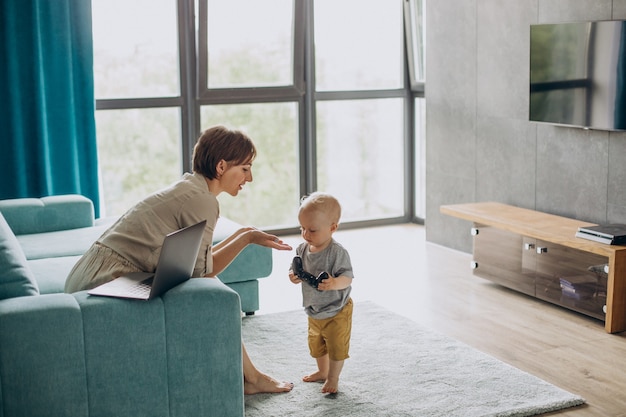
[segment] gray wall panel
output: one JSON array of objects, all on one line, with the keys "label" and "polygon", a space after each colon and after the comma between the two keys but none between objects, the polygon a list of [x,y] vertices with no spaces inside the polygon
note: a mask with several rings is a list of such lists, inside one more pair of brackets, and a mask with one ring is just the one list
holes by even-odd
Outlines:
[{"label": "gray wall panel", "polygon": [[500,0],[484,0],[478,2],[477,22],[477,103],[479,116],[490,116],[512,118],[527,120],[528,114],[528,86],[529,74],[528,70],[529,56],[529,24],[534,20],[536,13],[532,7],[528,7],[525,2],[504,2]]},{"label": "gray wall panel", "polygon": [[608,203],[607,222],[612,223],[626,223],[626,133],[613,133],[610,134],[609,144],[608,177],[608,190],[607,197]]},{"label": "gray wall panel", "polygon": [[535,163],[536,137],[536,127],[525,121],[500,118],[488,118],[480,117],[477,132],[477,148],[476,201],[499,201],[522,207],[535,208],[535,183],[536,167]]},{"label": "gray wall panel", "polygon": [[591,20],[610,20],[613,0],[538,0],[538,23],[546,23]]},{"label": "gray wall panel", "polygon": [[596,131],[546,125],[539,125],[537,145],[537,179],[536,190],[537,210],[593,222],[606,222],[608,159],[608,132]]},{"label": "gray wall panel", "polygon": [[497,201],[598,223],[605,222],[626,222],[626,134],[559,127],[528,122],[529,25],[535,23],[592,20],[626,19],[626,0],[439,0],[426,2],[426,23],[426,98],[427,102],[426,123],[427,172],[426,183],[426,233],[427,240],[471,253],[471,238],[468,234],[469,222],[442,215],[439,211],[440,205],[479,201]]}]

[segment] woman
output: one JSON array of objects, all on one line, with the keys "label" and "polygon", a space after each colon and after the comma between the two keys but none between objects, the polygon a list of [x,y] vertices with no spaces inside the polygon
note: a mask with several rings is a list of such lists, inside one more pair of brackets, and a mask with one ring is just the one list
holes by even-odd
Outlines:
[{"label": "woman", "polygon": [[[219,216],[219,204],[216,197],[223,191],[235,197],[245,184],[253,180],[251,169],[257,151],[250,138],[242,132],[228,129],[222,126],[215,126],[202,133],[193,150],[193,173],[187,173],[180,180],[169,187],[153,194],[138,203],[127,212],[100,237],[76,264],[66,280],[65,292],[73,292],[90,289],[128,272],[146,271],[151,272],[155,270],[164,236],[173,231],[207,220],[206,226],[194,271],[193,276],[215,277],[228,266],[239,253],[249,244],[256,244],[280,250],[292,250],[290,246],[282,242],[278,237],[250,227],[240,229],[217,245],[212,246],[213,233]],[[262,373],[254,366],[242,344],[243,356],[244,390],[246,394],[266,392],[285,392],[293,389],[293,384],[278,381]]]}]

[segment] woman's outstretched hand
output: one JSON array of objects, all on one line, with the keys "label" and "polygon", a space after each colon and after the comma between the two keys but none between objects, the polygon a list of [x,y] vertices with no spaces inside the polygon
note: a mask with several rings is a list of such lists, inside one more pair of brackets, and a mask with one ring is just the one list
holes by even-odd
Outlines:
[{"label": "woman's outstretched hand", "polygon": [[293,248],[289,245],[283,242],[280,238],[276,236],[262,231],[257,229],[251,229],[247,230],[248,235],[249,233],[250,242],[259,245],[268,247],[279,250],[292,250]]}]

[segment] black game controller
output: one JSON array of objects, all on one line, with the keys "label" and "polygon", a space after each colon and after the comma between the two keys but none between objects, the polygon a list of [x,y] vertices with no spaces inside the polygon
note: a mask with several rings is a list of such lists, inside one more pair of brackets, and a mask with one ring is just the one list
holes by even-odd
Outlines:
[{"label": "black game controller", "polygon": [[292,262],[292,270],[294,274],[300,279],[307,283],[316,289],[318,289],[319,284],[324,280],[328,278],[329,276],[327,272],[322,272],[316,277],[312,274],[308,272],[303,269],[303,265],[301,257],[295,256]]}]

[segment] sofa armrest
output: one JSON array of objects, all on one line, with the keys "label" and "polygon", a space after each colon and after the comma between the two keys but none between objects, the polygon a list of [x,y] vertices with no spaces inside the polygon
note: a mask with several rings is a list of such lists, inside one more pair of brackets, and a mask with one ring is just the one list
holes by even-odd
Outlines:
[{"label": "sofa armrest", "polygon": [[71,194],[67,195],[51,196],[39,198],[24,198],[0,200],[0,210],[13,231],[17,235],[39,233],[93,226],[94,222],[94,210],[92,201],[81,195]]},{"label": "sofa armrest", "polygon": [[24,297],[0,301],[0,416],[19,415],[55,415],[176,416],[199,415],[243,416],[244,404],[242,368],[240,303],[237,294],[216,279],[198,278],[184,283],[152,301],[129,300],[90,296],[85,292]]},{"label": "sofa armrest", "polygon": [[209,278],[194,278],[163,294],[168,352],[168,365],[170,405],[171,414],[178,416],[206,415],[227,417],[244,415],[244,410],[241,319],[241,309],[239,295],[217,279]]},{"label": "sofa armrest", "polygon": [[[248,245],[231,263],[226,269],[219,274],[219,279],[226,284],[251,281],[260,278],[268,277],[271,274],[273,265],[272,250],[267,247],[256,245]],[[243,226],[225,217],[220,217],[217,223],[213,238],[215,244],[223,240]]]},{"label": "sofa armrest", "polygon": [[74,297],[68,294],[51,294],[47,295],[13,298],[0,301],[0,403],[2,407],[0,415],[4,416],[23,415],[58,415],[87,416],[87,386],[85,376],[85,365],[82,318],[79,306]]}]

